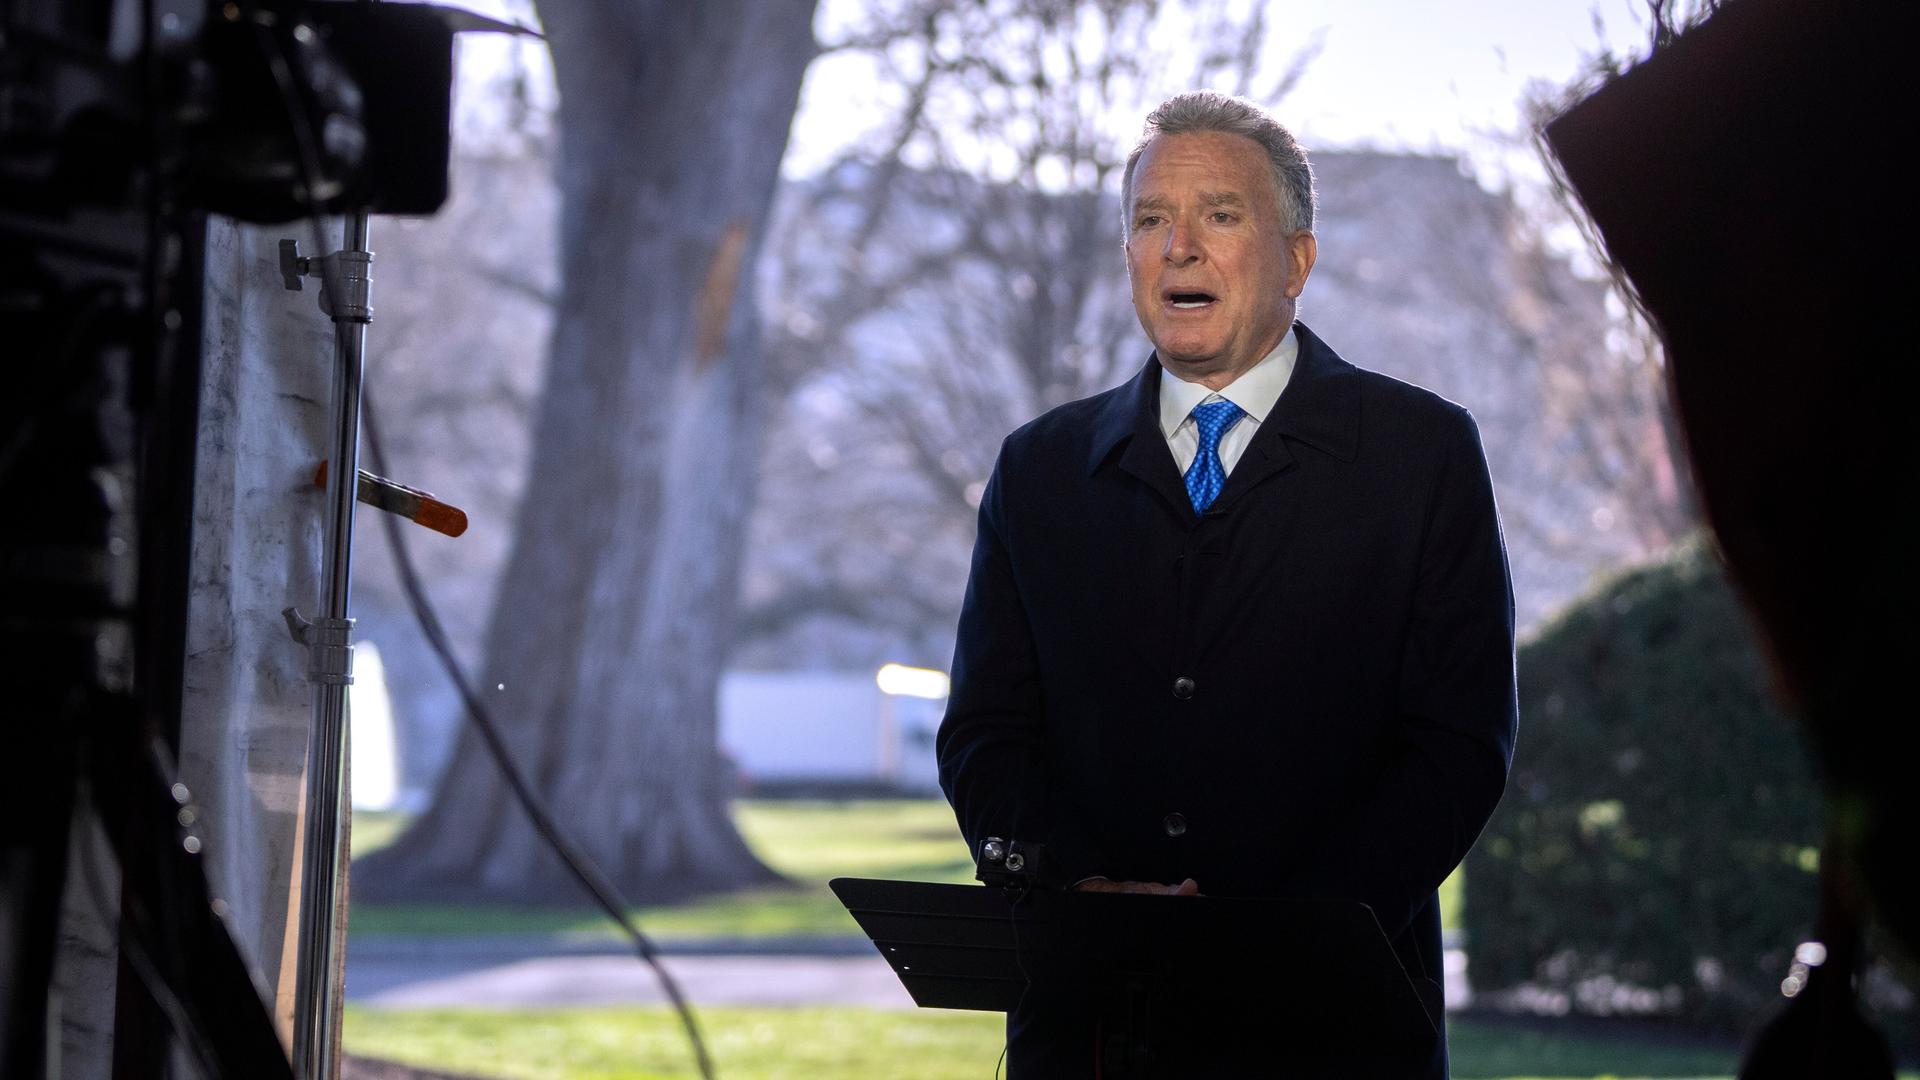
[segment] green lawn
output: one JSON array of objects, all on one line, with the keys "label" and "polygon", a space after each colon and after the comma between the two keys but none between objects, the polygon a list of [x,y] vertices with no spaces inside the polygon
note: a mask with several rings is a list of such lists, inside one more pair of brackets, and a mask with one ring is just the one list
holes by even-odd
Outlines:
[{"label": "green lawn", "polygon": [[[963,883],[972,881],[972,864],[948,807],[940,800],[872,799],[841,801],[788,801],[746,800],[735,804],[736,820],[744,836],[763,859],[795,881],[793,887],[752,890],[683,905],[635,909],[644,930],[664,938],[858,934],[858,929],[825,885],[834,876],[858,876]],[[445,934],[585,932],[616,933],[604,916],[584,905],[574,911],[485,906],[355,904],[350,909],[351,933]],[[406,822],[400,815],[362,812],[353,817],[352,851],[363,855],[390,842]],[[1455,927],[1461,888],[1456,874],[1441,889],[1443,925]]]},{"label": "green lawn", "polygon": [[[697,1076],[684,1036],[672,1013],[658,1008],[578,1009],[503,1013],[468,1010],[393,1012],[349,1006],[342,1034],[346,1052],[450,1071],[503,1078],[600,1080]],[[999,1015],[926,1010],[894,1011],[845,1008],[743,1009],[706,1008],[697,1013],[719,1076],[726,1080],[828,1078],[847,1080],[979,1079],[990,1075],[1000,1048]]]},{"label": "green lawn", "polygon": [[[864,876],[947,882],[970,882],[973,868],[948,807],[936,800],[860,800],[856,801],[746,801],[736,804],[736,819],[745,837],[763,859],[793,880],[794,886],[749,890],[682,905],[635,908],[643,929],[664,938],[859,934],[859,930],[825,885],[836,876]],[[574,932],[618,932],[597,909],[558,910],[484,906],[358,904],[350,908],[350,932],[444,934]],[[362,855],[391,841],[405,822],[393,814],[358,814],[353,825],[353,852]]]},{"label": "green lawn", "polygon": [[[600,1080],[694,1076],[689,1050],[671,1013],[659,1008],[572,1009],[505,1013],[477,1010],[398,1012],[350,1006],[345,1019],[344,1044],[350,1053],[490,1077]],[[698,1013],[718,1070],[728,1080],[831,1077],[841,1080],[973,1080],[990,1075],[1001,1048],[1001,1018],[995,1014],[831,1008],[763,1009],[709,1008]],[[1457,1020],[1450,1027],[1456,1080],[1539,1078],[1655,1078],[1730,1077],[1737,1064],[1732,1052],[1588,1036],[1550,1035],[1537,1030]]]}]

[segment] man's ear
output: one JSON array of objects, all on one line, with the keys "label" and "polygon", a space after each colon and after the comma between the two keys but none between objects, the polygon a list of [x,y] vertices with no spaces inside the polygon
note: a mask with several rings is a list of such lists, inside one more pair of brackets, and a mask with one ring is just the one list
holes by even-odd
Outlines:
[{"label": "man's ear", "polygon": [[1301,230],[1291,235],[1287,241],[1292,269],[1288,279],[1286,294],[1290,299],[1298,299],[1317,259],[1317,239],[1311,231]]}]

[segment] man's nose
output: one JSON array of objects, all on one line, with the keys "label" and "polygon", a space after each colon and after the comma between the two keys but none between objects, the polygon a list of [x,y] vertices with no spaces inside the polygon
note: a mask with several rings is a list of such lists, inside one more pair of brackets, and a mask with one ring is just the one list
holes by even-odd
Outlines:
[{"label": "man's nose", "polygon": [[1200,257],[1201,251],[1191,227],[1181,222],[1172,222],[1168,227],[1163,257],[1170,265],[1181,266],[1189,264]]}]

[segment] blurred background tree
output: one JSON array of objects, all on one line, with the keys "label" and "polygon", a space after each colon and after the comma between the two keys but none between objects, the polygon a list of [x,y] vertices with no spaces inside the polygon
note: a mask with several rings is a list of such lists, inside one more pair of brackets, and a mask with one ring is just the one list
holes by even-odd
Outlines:
[{"label": "blurred background tree", "polygon": [[[715,692],[729,637],[745,517],[753,497],[763,408],[761,339],[752,275],[803,74],[812,56],[813,0],[684,4],[554,0],[539,6],[558,82],[559,279],[544,389],[535,408],[529,472],[487,632],[484,669],[516,759],[612,880],[630,896],[656,898],[738,886],[775,877],[741,841],[729,815],[730,776],[715,747]],[[472,734],[464,728],[433,802],[393,847],[365,861],[356,877],[359,894],[551,902],[578,899]]]}]

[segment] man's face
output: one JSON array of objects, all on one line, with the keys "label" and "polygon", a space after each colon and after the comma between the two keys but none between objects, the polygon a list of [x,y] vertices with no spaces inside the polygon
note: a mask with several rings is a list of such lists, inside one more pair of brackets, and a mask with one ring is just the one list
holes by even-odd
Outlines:
[{"label": "man's face", "polygon": [[1219,131],[1155,136],[1138,160],[1133,180],[1126,254],[1135,310],[1163,365],[1179,377],[1220,389],[1261,360],[1284,336],[1317,252],[1312,233],[1284,231],[1272,169],[1259,145],[1249,138]]}]

